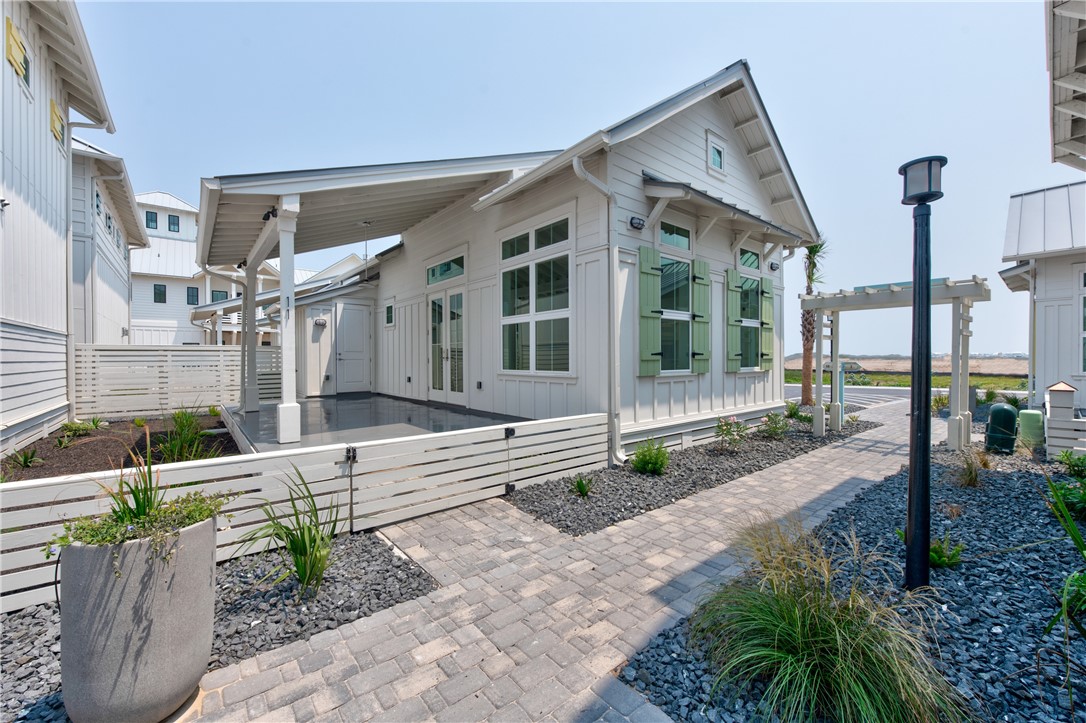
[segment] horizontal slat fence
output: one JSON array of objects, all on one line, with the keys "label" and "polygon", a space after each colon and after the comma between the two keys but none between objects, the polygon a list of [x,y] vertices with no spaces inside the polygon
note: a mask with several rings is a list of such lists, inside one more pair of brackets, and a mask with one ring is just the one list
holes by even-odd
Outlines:
[{"label": "horizontal slat fence", "polygon": [[[241,380],[241,354],[239,346],[150,346],[128,345],[76,345],[75,362],[76,417],[147,416],[175,411],[181,408],[204,407],[214,404],[233,404],[239,401]],[[281,361],[278,347],[257,348],[257,376],[261,400],[279,399]]]},{"label": "horizontal slat fence", "polygon": [[[170,499],[194,491],[239,493],[224,510],[233,517],[220,519],[217,543],[219,561],[243,554],[237,539],[266,519],[261,507],[268,500],[283,515],[288,498],[287,483],[296,465],[324,509],[337,504],[343,531],[368,529],[504,494],[507,484],[529,485],[603,466],[607,459],[607,427],[603,413],[361,443],[356,445],[341,444],[161,465],[155,470]],[[102,485],[115,486],[118,475],[112,471],[93,474],[5,483],[0,491],[0,611],[7,612],[54,599],[53,577],[58,574],[56,559],[45,560],[43,550],[66,519],[105,513],[110,505]]]}]

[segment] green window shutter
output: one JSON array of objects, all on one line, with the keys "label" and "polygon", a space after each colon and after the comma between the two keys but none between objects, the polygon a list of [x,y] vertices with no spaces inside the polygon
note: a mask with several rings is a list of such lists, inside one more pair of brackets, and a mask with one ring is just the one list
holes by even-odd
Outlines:
[{"label": "green window shutter", "polygon": [[761,359],[760,368],[764,371],[771,370],[773,365],[773,353],[775,337],[774,328],[774,292],[771,280],[766,279],[762,280],[761,300],[761,321],[762,325],[761,332],[760,355]]},{"label": "green window shutter", "polygon": [[640,358],[638,376],[657,376],[661,370],[661,352],[662,348],[661,333],[661,259],[659,251],[652,247],[642,246],[639,253],[639,338]]},{"label": "green window shutter", "polygon": [[726,270],[726,302],[725,306],[726,328],[726,357],[725,372],[739,372],[741,367],[740,315],[741,279],[738,269],[730,268]]},{"label": "green window shutter", "polygon": [[709,276],[709,263],[703,260],[695,259],[693,263],[692,306],[693,318],[691,331],[692,339],[691,349],[692,353],[691,370],[697,374],[709,373],[711,369],[710,356],[712,344],[711,329],[711,282]]}]

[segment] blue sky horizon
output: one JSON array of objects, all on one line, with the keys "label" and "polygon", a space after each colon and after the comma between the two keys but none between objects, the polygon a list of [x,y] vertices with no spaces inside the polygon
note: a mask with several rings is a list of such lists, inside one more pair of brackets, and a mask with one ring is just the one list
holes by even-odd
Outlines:
[{"label": "blue sky horizon", "polygon": [[[118,133],[83,131],[77,134],[124,157],[136,191],[166,190],[196,205],[201,176],[476,156],[563,148],[745,57],[813,215],[829,246],[823,291],[907,280],[911,274],[911,209],[900,204],[899,165],[920,155],[946,155],[945,198],[933,204],[933,277],[988,277],[993,301],[975,308],[973,352],[1024,352],[1028,321],[1026,294],[1010,294],[998,276],[1009,195],[1082,180],[1083,174],[1050,161],[1043,3],[826,3],[624,4],[78,3]],[[844,315],[841,346],[845,354],[909,353],[910,310],[901,309]],[[803,273],[798,255],[785,265],[785,353],[799,352],[799,295]],[[933,351],[950,348],[950,307],[933,310]],[[299,256],[299,266],[320,269],[360,246]],[[369,243],[371,255],[391,241]]]}]

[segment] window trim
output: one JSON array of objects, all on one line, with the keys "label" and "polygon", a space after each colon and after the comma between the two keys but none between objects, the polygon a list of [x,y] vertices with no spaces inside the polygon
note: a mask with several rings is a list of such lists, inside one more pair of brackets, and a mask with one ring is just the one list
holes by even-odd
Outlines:
[{"label": "window trim", "polygon": [[[186,286],[186,304],[190,306],[199,306],[199,287]],[[191,292],[195,292],[196,302],[192,301],[193,293]]]},{"label": "window trim", "polygon": [[[427,292],[445,288],[451,285],[466,283],[468,279],[468,260],[467,245],[463,244],[452,251],[443,253],[426,261],[424,265],[424,285]],[[430,269],[437,267],[444,263],[453,261],[459,258],[463,258],[463,269],[462,273],[431,283],[429,281],[429,273]]]},{"label": "window trim", "polygon": [[[573,379],[577,377],[576,332],[576,286],[575,282],[576,214],[576,202],[572,201],[499,230],[495,235],[494,252],[498,267],[498,315],[497,374],[502,377],[544,377],[558,379]],[[568,371],[536,370],[536,323],[556,319],[568,319]],[[569,279],[567,308],[540,312],[535,311],[537,300],[536,293],[537,264],[565,256]],[[526,266],[529,270],[529,312],[505,317],[501,310],[503,273]],[[529,368],[525,370],[504,368],[504,326],[527,322],[529,329]],[[569,236],[565,241],[548,245],[540,249],[535,248],[535,231],[568,218]],[[529,251],[506,259],[501,259],[503,242],[523,234],[529,233]]]},{"label": "window trim", "polygon": [[384,305],[385,309],[384,327],[389,328],[394,327],[396,318],[395,311],[395,306],[393,302],[389,302]]},{"label": "window trim", "polygon": [[[706,166],[709,173],[717,175],[723,178],[728,177],[727,169],[728,151],[728,145],[726,140],[718,134],[708,129],[706,131]],[[712,152],[715,147],[721,151],[722,161],[722,167],[718,168],[712,163]]]},{"label": "window trim", "polygon": [[[757,365],[750,367],[740,365],[739,373],[754,373],[766,371],[761,367],[762,351],[761,330],[763,325],[761,316],[762,294],[766,280],[763,270],[764,262],[764,255],[761,251],[743,246],[738,249],[735,254],[735,266],[741,279],[746,278],[756,279],[759,283],[758,292],[758,306],[756,314],[757,318],[751,319],[741,316],[741,303],[738,318],[740,328],[758,328],[758,348],[756,353],[758,361]],[[740,260],[744,251],[755,254],[758,258],[758,268],[754,269],[742,265]],[[740,353],[742,350],[742,334],[740,330]]]},{"label": "window trim", "polygon": [[[178,233],[180,232],[180,216],[173,214],[167,214],[168,222],[168,228],[167,226],[169,232]],[[174,222],[176,219],[176,224]],[[176,229],[174,226],[176,225]]]},{"label": "window trim", "polygon": [[[155,283],[153,286],[153,295],[152,297],[153,303],[159,304],[159,303],[163,304],[167,303],[167,289],[166,284],[159,284]],[[162,299],[160,302],[158,299],[160,288]]]},{"label": "window trim", "polygon": [[[666,255],[662,252],[660,257],[662,268],[665,260],[687,264],[687,302],[688,310],[684,312],[666,308],[663,303],[663,293],[662,286],[663,274],[661,271],[661,322],[665,320],[686,322],[687,334],[687,348],[690,352],[693,347],[693,259],[677,258]],[[693,373],[693,357],[688,353],[685,368],[667,369],[663,367],[663,356],[660,357],[660,375],[689,375]],[[678,251],[683,250],[663,243],[664,247]],[[662,327],[661,329],[661,344],[663,338]]]},{"label": "window trim", "polygon": [[155,211],[145,210],[145,227],[149,229],[156,230],[158,229],[158,213]]}]

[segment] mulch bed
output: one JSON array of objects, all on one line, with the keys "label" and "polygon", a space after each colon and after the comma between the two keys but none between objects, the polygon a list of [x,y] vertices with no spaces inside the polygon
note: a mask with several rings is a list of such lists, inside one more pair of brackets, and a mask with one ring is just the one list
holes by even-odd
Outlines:
[{"label": "mulch bed", "polygon": [[[144,428],[138,427],[130,421],[114,421],[98,429],[91,430],[88,435],[74,439],[71,445],[63,449],[57,447],[57,440],[66,435],[60,429],[48,437],[25,446],[25,450],[36,450],[40,460],[28,468],[21,468],[9,457],[0,462],[4,481],[29,480],[118,469],[132,465],[129,450],[142,454],[146,447]],[[206,438],[206,443],[221,446],[219,456],[238,455],[240,451],[219,417],[206,415],[198,417],[204,430],[224,430]],[[146,428],[150,430],[153,448],[156,435],[163,434],[173,426],[168,418],[146,418]],[[162,460],[151,458],[156,464]]]}]

